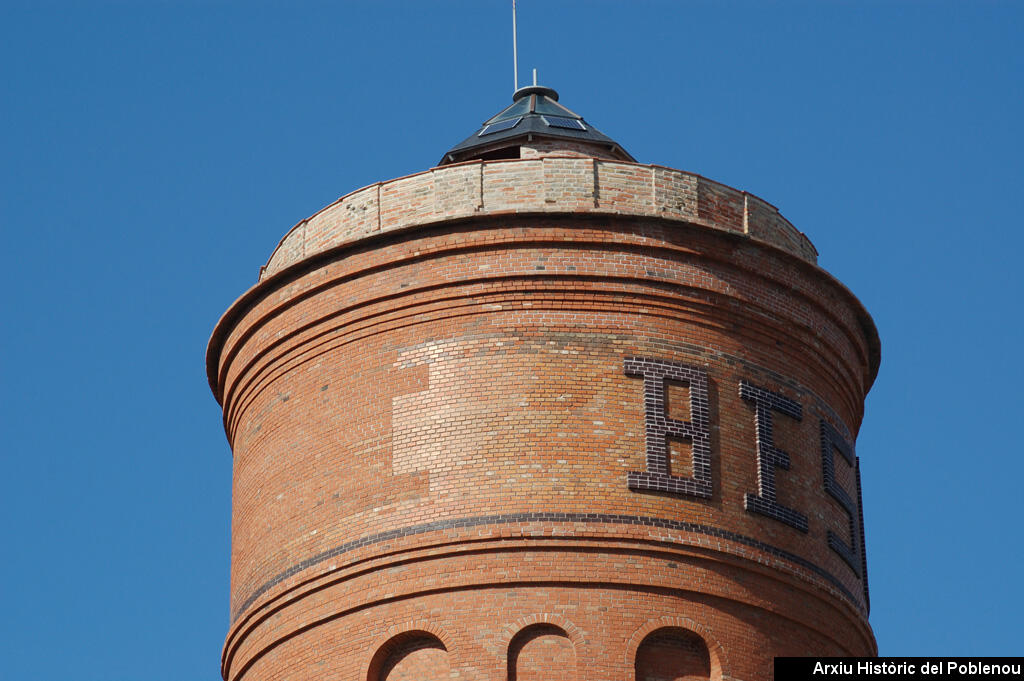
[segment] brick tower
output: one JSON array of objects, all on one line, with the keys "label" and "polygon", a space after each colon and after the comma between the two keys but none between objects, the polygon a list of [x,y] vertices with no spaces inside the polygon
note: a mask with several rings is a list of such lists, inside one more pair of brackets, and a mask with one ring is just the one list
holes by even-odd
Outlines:
[{"label": "brick tower", "polygon": [[221,406],[234,457],[231,615],[221,672],[226,680],[449,681],[770,679],[773,655],[873,655],[855,437],[879,362],[878,334],[867,312],[847,289],[816,265],[816,251],[807,238],[763,200],[690,173],[641,163],[562,104],[553,90],[535,86],[517,90],[512,104],[443,156],[439,167],[354,191],[292,228],[273,252],[256,285],[231,306],[213,332],[207,356],[210,384]]}]

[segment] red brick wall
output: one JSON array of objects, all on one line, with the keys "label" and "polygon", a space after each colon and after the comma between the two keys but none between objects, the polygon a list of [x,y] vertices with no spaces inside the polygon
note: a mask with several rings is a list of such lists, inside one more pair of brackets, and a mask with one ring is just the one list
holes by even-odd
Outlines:
[{"label": "red brick wall", "polygon": [[401,633],[379,648],[371,662],[367,676],[375,681],[447,681],[450,677],[450,667],[447,650],[444,645],[437,637],[422,631]]},{"label": "red brick wall", "polygon": [[[742,195],[706,203],[740,224],[736,230],[627,214],[486,214],[452,223],[400,229],[329,248],[267,278],[224,316],[210,344],[211,373],[234,454],[232,589],[233,623],[223,655],[225,679],[373,679],[412,673],[467,680],[533,679],[559,666],[586,680],[633,679],[638,663],[672,665],[672,647],[658,631],[676,632],[684,678],[769,679],[772,655],[874,653],[862,570],[829,545],[829,532],[859,551],[859,526],[823,481],[823,427],[853,443],[877,364],[877,340],[867,314],[847,291],[814,265],[746,235]],[[651,409],[644,378],[625,370],[636,359],[689,368],[706,379],[706,400],[686,381],[669,382],[664,418],[692,425],[706,412],[709,485],[706,497],[630,487],[629,474],[650,471]],[[789,455],[789,467],[770,466],[777,502],[806,516],[806,531],[749,509],[748,496],[767,492],[759,475],[759,450],[770,444]],[[695,437],[670,437],[671,475],[696,476]],[[833,446],[834,482],[857,504],[856,472]],[[775,397],[771,432],[764,431],[764,406],[740,394],[744,383]],[[567,188],[558,201],[573,201],[573,171],[593,172],[590,159],[560,163]],[[423,195],[415,184],[404,187],[405,214],[418,215]],[[799,418],[779,410],[784,404],[799,405]],[[640,166],[619,164],[605,170],[627,173]]]},{"label": "red brick wall", "polygon": [[574,646],[565,631],[553,624],[535,624],[519,632],[508,647],[508,681],[547,681],[553,678],[575,681],[576,659]]},{"label": "red brick wall", "polygon": [[636,681],[697,681],[710,678],[710,656],[705,642],[695,633],[686,629],[673,627],[667,627],[656,630],[646,637],[638,649],[635,660]]}]

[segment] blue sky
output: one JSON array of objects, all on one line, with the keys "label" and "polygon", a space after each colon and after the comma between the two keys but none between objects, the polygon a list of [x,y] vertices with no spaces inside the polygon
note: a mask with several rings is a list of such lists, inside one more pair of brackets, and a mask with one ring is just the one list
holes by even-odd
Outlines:
[{"label": "blue sky", "polygon": [[[230,453],[204,373],[204,346],[220,313],[255,281],[259,268],[289,226],[354,188],[425,169],[511,99],[510,1],[415,2],[103,1],[0,2],[0,227],[3,236],[0,425],[2,432],[0,680],[217,680],[220,649],[228,627]],[[873,626],[883,655],[1019,655],[1024,601],[1021,494],[1024,471],[1020,350],[1024,348],[1021,189],[1024,178],[1024,4],[1011,2],[732,2],[520,0],[520,80],[533,68],[573,108],[641,160],[696,172],[770,200],[817,245],[821,265],[850,287],[873,315],[882,337],[882,363],[860,438]]]}]

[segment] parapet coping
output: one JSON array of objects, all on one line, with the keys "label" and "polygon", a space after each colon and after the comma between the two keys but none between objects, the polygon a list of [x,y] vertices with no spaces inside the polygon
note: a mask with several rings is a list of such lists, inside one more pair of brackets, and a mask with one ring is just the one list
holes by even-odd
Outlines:
[{"label": "parapet coping", "polygon": [[474,160],[439,167],[363,187],[345,195],[289,229],[259,273],[260,280],[316,254],[375,235],[410,227],[473,217],[530,213],[581,213],[655,217],[696,224],[749,237],[817,265],[817,252],[809,238],[785,219],[773,205],[745,191],[741,191],[698,175],[659,165],[633,163],[582,156],[553,156],[488,161]]}]

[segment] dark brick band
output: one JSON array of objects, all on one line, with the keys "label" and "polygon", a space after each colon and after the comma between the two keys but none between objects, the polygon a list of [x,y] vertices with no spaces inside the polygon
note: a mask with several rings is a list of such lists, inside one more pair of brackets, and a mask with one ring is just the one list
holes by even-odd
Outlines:
[{"label": "dark brick band", "polygon": [[[646,437],[646,471],[627,473],[627,483],[630,489],[659,491],[704,498],[712,498],[710,435],[710,410],[708,394],[708,373],[699,368],[671,361],[633,357],[624,359],[625,375],[644,377],[643,385]],[[684,382],[689,386],[690,421],[682,421],[668,417],[666,413],[665,380]],[[669,458],[669,438],[687,438],[692,444],[692,477],[685,477],[671,474]]]},{"label": "dark brick band", "polygon": [[444,519],[378,533],[354,540],[315,555],[290,567],[256,589],[232,614],[232,623],[261,596],[279,583],[314,565],[357,549],[398,538],[451,529],[495,525],[545,522],[560,523],[596,523],[655,527],[715,537],[745,545],[798,565],[813,572],[826,580],[860,609],[863,609],[853,595],[839,579],[823,568],[800,556],[752,538],[727,530],[706,525],[662,518],[616,514],[555,512],[531,512]]},{"label": "dark brick band", "polygon": [[775,481],[775,468],[787,470],[791,467],[789,454],[774,445],[772,411],[786,415],[798,421],[802,419],[802,408],[800,404],[781,395],[753,385],[745,381],[740,381],[740,397],[755,404],[756,443],[758,467],[758,494],[745,494],[745,510],[772,518],[806,533],[809,529],[807,516],[778,502]]}]

